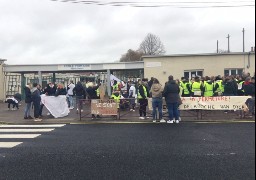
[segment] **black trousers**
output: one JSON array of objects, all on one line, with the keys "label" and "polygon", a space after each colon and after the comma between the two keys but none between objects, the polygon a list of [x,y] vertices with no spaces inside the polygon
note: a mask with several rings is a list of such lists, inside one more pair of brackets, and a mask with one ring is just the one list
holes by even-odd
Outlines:
[{"label": "black trousers", "polygon": [[39,118],[40,112],[40,102],[35,102],[37,101],[33,102],[34,108],[34,116],[35,118]]},{"label": "black trousers", "polygon": [[146,99],[139,99],[140,106],[139,111],[141,118],[143,114],[145,118],[146,114],[146,108],[148,104],[148,100]]}]

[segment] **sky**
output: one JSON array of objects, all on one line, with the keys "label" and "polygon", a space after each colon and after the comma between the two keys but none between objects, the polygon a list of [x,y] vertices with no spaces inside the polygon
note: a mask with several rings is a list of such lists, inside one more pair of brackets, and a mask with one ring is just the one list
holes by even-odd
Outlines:
[{"label": "sky", "polygon": [[[120,57],[130,49],[137,50],[140,44],[149,33],[153,34],[159,37],[165,47],[166,55],[181,54],[215,53],[217,48],[217,39],[219,42],[219,49],[227,50],[228,46],[228,41],[227,36],[230,35],[230,52],[242,52],[243,48],[243,38],[242,29],[245,28],[245,51],[250,51],[251,47],[255,46],[255,1],[241,0],[183,0],[131,0],[137,5],[142,5],[146,6],[155,5],[166,5],[162,7],[149,7],[117,6],[76,3],[47,0],[0,0],[0,59],[7,59],[6,64],[51,64],[100,63],[115,62],[119,61]],[[218,6],[223,5],[233,6],[240,5],[239,7],[227,7],[217,8],[211,6]],[[100,3],[117,2],[114,0],[98,0]],[[118,2],[127,2],[127,0],[119,0]],[[196,6],[205,8],[190,8]],[[240,6],[248,4],[253,6]],[[199,2],[192,4],[189,2]],[[180,3],[173,4],[175,1]]]}]

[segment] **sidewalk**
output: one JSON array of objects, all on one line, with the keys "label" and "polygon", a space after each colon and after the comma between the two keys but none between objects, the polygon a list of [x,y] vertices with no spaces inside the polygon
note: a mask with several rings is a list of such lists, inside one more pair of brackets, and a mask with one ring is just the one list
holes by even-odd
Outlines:
[{"label": "sidewalk", "polygon": [[[127,112],[127,116],[122,117],[120,120],[118,120],[110,118],[104,118],[92,120],[91,118],[83,118],[80,122],[79,114],[77,114],[75,109],[71,110],[70,114],[66,117],[60,118],[55,118],[51,116],[47,116],[48,111],[44,106],[43,113],[43,121],[39,122],[34,122],[32,118],[32,120],[26,120],[23,115],[24,113],[24,103],[22,102],[19,108],[19,110],[10,111],[7,107],[8,103],[0,103],[0,124],[29,124],[34,123],[39,124],[46,123],[72,123],[76,124],[85,123],[131,123],[129,122],[136,123],[150,123],[152,122],[151,118],[144,120],[139,120],[139,118],[133,116],[137,116],[138,111],[134,112]],[[251,121],[255,122],[255,117],[251,118],[240,119],[238,115],[238,112],[234,113],[230,112],[226,114],[222,111],[210,111],[207,113],[211,113],[207,116],[204,116],[202,120],[197,120],[196,116],[191,116],[191,112],[185,111],[187,112],[181,111],[181,114],[182,122],[210,122],[223,121],[221,122],[245,121],[243,122]],[[31,110],[31,115],[33,118],[33,110]],[[191,117],[186,117],[189,115]]]}]

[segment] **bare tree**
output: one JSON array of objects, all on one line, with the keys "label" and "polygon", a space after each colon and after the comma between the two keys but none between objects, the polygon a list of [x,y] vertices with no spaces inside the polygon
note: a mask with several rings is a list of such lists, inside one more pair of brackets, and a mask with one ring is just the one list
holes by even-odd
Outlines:
[{"label": "bare tree", "polygon": [[165,54],[166,51],[165,50],[164,46],[159,37],[157,37],[157,36],[150,33],[149,33],[140,45],[139,51],[140,50],[144,53],[142,54],[149,55],[160,55]]},{"label": "bare tree", "polygon": [[137,50],[137,51],[130,49],[126,52],[128,53],[123,54],[121,58],[120,57],[120,62],[128,62],[135,61],[139,61],[141,60],[141,56],[144,54],[142,52]]}]

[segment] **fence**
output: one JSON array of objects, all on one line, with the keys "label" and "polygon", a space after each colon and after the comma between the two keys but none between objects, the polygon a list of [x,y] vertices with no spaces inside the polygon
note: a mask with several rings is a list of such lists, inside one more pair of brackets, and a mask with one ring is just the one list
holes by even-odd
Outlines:
[{"label": "fence", "polygon": [[[201,120],[204,118],[209,118],[213,119],[224,118],[230,119],[231,118],[244,118],[244,111],[246,108],[245,101],[251,97],[247,96],[223,96],[221,97],[190,97],[182,98],[182,104],[179,108],[181,112],[180,114],[182,118],[194,118],[197,120]],[[139,106],[137,102],[133,111],[132,106],[135,99],[130,98],[120,99],[120,103],[116,103],[113,99],[107,100],[99,100],[101,99],[90,100],[84,99],[80,100],[81,107],[79,111],[80,119],[85,118],[109,118],[118,120],[125,119],[130,119],[139,117]],[[148,101],[147,113],[147,117],[152,118],[152,99],[149,98]],[[163,116],[168,118],[168,113],[164,99],[163,101]]]}]

